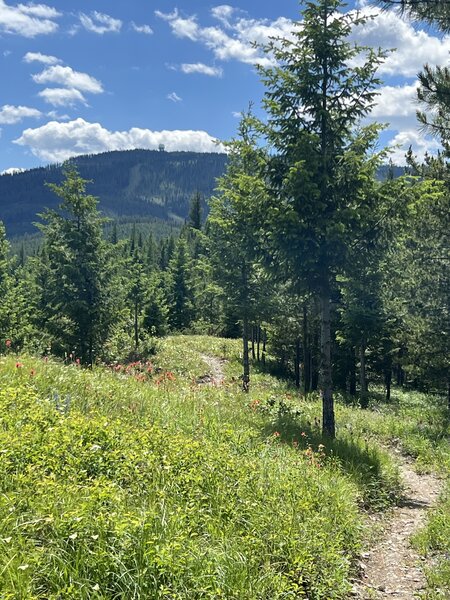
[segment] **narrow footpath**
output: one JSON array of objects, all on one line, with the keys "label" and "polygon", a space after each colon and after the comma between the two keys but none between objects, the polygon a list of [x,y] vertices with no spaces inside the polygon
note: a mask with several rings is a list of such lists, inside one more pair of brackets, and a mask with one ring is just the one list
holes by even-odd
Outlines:
[{"label": "narrow footpath", "polygon": [[198,378],[197,381],[198,384],[203,384],[216,385],[222,382],[224,378],[223,365],[226,361],[211,355],[201,354],[200,353],[200,357],[204,363],[205,362],[209,369],[208,373]]},{"label": "narrow footpath", "polygon": [[410,537],[425,525],[427,511],[435,505],[442,488],[441,482],[436,476],[429,474],[419,474],[414,471],[412,462],[400,454],[399,450],[392,450],[393,458],[397,462],[405,489],[403,498],[399,506],[394,509],[390,518],[384,525],[384,530],[380,538],[362,558],[362,577],[355,584],[352,596],[362,600],[383,600],[388,598],[398,600],[414,600],[427,584],[423,571],[424,564],[410,543]]}]

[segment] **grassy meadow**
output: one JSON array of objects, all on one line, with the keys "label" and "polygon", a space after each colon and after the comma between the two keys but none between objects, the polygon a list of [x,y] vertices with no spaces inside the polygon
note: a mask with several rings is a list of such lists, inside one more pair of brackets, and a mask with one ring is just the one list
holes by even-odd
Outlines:
[{"label": "grassy meadow", "polygon": [[[438,398],[416,393],[396,392],[389,406],[373,396],[369,409],[364,411],[337,397],[338,438],[332,443],[320,437],[320,403],[318,397],[304,398],[289,384],[260,371],[253,375],[250,394],[240,391],[239,343],[235,341],[203,337],[176,336],[164,339],[152,362],[82,369],[75,364],[65,365],[49,359],[9,355],[0,358],[0,600],[115,599],[195,600],[200,599],[264,600],[297,598],[329,600],[349,598],[351,579],[357,575],[357,559],[374,534],[370,514],[388,509],[402,496],[398,470],[383,445],[392,441],[416,459],[418,469],[449,473],[448,418]],[[413,540],[422,553],[434,555],[426,599],[444,598],[450,579],[448,563],[450,528],[448,496],[431,515],[429,525]],[[209,369],[204,355],[223,358],[224,380],[202,384]]]}]

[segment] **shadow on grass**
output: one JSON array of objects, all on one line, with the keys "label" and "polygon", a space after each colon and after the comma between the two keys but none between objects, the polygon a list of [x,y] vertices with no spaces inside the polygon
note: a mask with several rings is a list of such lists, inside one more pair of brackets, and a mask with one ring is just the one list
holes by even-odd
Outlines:
[{"label": "shadow on grass", "polygon": [[358,487],[361,494],[363,507],[372,510],[382,510],[401,500],[401,487],[397,470],[393,468],[388,456],[381,450],[369,445],[365,439],[359,438],[354,438],[351,432],[341,431],[336,439],[332,439],[322,436],[318,419],[313,423],[303,420],[299,410],[293,410],[281,402],[277,405],[268,406],[268,416],[272,417],[266,424],[261,432],[264,437],[276,436],[279,442],[290,445],[295,450],[301,453],[315,465],[314,457],[324,460],[325,464],[332,464],[348,476]]}]

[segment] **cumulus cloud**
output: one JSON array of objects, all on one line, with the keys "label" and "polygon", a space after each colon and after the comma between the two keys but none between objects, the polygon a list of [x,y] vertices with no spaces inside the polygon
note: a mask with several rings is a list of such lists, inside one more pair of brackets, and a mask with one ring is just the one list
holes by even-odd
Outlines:
[{"label": "cumulus cloud", "polygon": [[46,88],[37,94],[46,102],[54,106],[73,106],[78,103],[87,104],[85,97],[78,89],[72,88]]},{"label": "cumulus cloud", "polygon": [[186,17],[180,16],[178,9],[175,8],[172,13],[164,13],[158,10],[154,11],[156,16],[170,23],[173,34],[182,38],[186,37],[194,41],[198,40],[200,28],[196,22],[196,16]]},{"label": "cumulus cloud", "polygon": [[438,141],[422,134],[416,130],[405,130],[397,134],[390,143],[390,146],[394,149],[390,156],[395,165],[406,165],[405,155],[409,148],[410,147],[419,160],[422,161],[426,153],[431,154],[435,154],[441,147]]},{"label": "cumulus cloud", "polygon": [[232,27],[230,21],[233,15],[237,9],[229,5],[219,5],[211,9],[211,13],[213,17],[220,21],[224,25],[227,27]]},{"label": "cumulus cloud", "polygon": [[370,18],[365,24],[355,28],[352,36],[358,43],[376,48],[393,49],[379,69],[380,74],[409,77],[413,77],[421,70],[424,63],[438,64],[442,65],[449,64],[450,36],[446,35],[441,38],[428,32],[399,15],[396,11],[378,11],[372,7],[366,7],[361,10],[363,15],[370,17],[376,15],[376,18]]},{"label": "cumulus cloud", "polygon": [[122,20],[114,18],[108,15],[97,11],[93,11],[90,16],[84,13],[80,13],[80,21],[84,28],[88,31],[99,34],[110,33],[117,33],[121,30],[122,24]]},{"label": "cumulus cloud", "polygon": [[132,21],[131,24],[132,29],[136,32],[141,33],[148,35],[154,34],[152,29],[149,25],[143,24],[145,25],[139,25]]},{"label": "cumulus cloud", "polygon": [[24,55],[23,59],[25,63],[39,62],[48,65],[54,65],[63,62],[58,58],[51,55],[45,55],[39,52],[28,52]]},{"label": "cumulus cloud", "polygon": [[54,33],[58,28],[58,24],[54,21],[62,14],[55,9],[47,5],[30,3],[26,4],[19,4],[16,6],[11,6],[0,0],[0,32],[32,38],[38,35]]},{"label": "cumulus cloud", "polygon": [[216,58],[220,60],[236,60],[248,64],[258,64],[267,66],[273,64],[273,60],[262,53],[260,49],[253,46],[255,42],[259,44],[266,44],[271,37],[290,37],[292,28],[292,21],[284,17],[280,17],[272,22],[267,19],[251,19],[244,17],[235,17],[237,11],[227,5],[222,5],[212,9],[213,16],[221,21],[227,31],[218,26],[210,27],[201,27],[197,22],[195,15],[185,17],[181,15],[177,9],[170,13],[155,12],[156,16],[168,22],[174,35],[181,38],[186,38],[201,43],[211,50]]},{"label": "cumulus cloud", "polygon": [[70,67],[65,67],[58,65],[45,69],[40,73],[32,76],[33,80],[39,84],[57,84],[85,92],[96,94],[103,93],[103,88],[101,82],[89,75],[85,73],[75,71]]},{"label": "cumulus cloud", "polygon": [[202,63],[183,63],[180,67],[181,71],[186,74],[196,74],[196,73],[214,77],[221,77],[223,73],[223,69],[219,67],[215,67],[206,65]]},{"label": "cumulus cloud", "polygon": [[34,108],[23,106],[3,105],[0,109],[0,123],[3,124],[8,124],[8,125],[17,123],[21,121],[25,118],[39,118],[43,115],[40,111]]},{"label": "cumulus cloud", "polygon": [[371,113],[370,118],[383,123],[388,123],[390,129],[398,130],[404,128],[413,129],[417,121],[416,117],[417,103],[417,90],[418,84],[415,82],[411,84],[392,86],[382,86],[375,100],[376,104]]},{"label": "cumulus cloud", "polygon": [[79,118],[66,123],[60,123],[52,121],[38,128],[30,128],[25,130],[19,138],[13,142],[19,145],[29,147],[33,154],[43,160],[60,162],[77,155],[91,153],[138,148],[149,149],[157,149],[162,143],[167,151],[223,152],[225,148],[205,131],[176,130],[170,131],[152,131],[147,129],[133,128],[127,131],[110,131],[106,129],[99,123],[91,123]]},{"label": "cumulus cloud", "polygon": [[167,99],[172,101],[173,102],[177,103],[182,101],[182,98],[175,93],[177,92],[172,92],[167,95]]}]

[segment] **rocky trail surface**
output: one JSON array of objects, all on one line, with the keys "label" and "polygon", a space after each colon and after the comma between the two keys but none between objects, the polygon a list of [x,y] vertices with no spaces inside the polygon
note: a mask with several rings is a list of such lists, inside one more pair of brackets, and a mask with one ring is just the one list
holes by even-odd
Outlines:
[{"label": "rocky trail surface", "polygon": [[436,476],[429,474],[419,474],[413,470],[413,463],[399,453],[398,449],[390,451],[398,465],[404,488],[404,496],[383,527],[383,532],[370,551],[363,555],[361,564],[362,576],[355,584],[352,596],[362,600],[383,600],[388,598],[396,600],[414,600],[427,585],[423,570],[424,562],[410,544],[411,536],[424,526],[427,513],[436,503],[441,490],[441,482]]},{"label": "rocky trail surface", "polygon": [[201,354],[200,357],[203,362],[208,366],[209,372],[196,379],[198,384],[205,384],[214,385],[218,384],[223,381],[224,377],[223,365],[226,361],[217,357],[211,355]]}]

